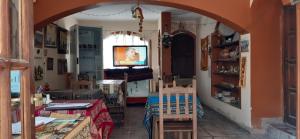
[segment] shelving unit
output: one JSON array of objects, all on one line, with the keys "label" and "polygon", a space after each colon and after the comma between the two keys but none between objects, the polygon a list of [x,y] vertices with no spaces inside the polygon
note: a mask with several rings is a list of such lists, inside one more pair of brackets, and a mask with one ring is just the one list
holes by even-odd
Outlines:
[{"label": "shelving unit", "polygon": [[217,33],[213,33],[211,37],[212,52],[211,50],[212,56],[211,58],[212,62],[212,72],[212,76],[211,85],[212,83],[211,93],[212,97],[213,97],[220,101],[240,109],[241,107],[241,88],[239,87],[240,73],[240,54],[239,41],[230,42],[222,42],[222,37]]},{"label": "shelving unit", "polygon": [[88,75],[91,81],[92,80],[98,80],[103,79],[102,74],[103,74],[102,53],[102,43],[101,39],[102,37],[102,30],[101,28],[93,27],[88,27],[76,25],[75,25],[71,27],[71,36],[70,57],[70,61],[71,65],[76,65],[71,67],[71,70],[75,73],[76,73],[75,77],[80,74]]}]

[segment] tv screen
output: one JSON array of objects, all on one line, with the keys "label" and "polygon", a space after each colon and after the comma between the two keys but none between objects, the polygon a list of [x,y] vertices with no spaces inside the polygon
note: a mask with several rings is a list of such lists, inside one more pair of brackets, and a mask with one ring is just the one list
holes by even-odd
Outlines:
[{"label": "tv screen", "polygon": [[114,66],[147,66],[147,46],[143,45],[138,45],[140,46],[133,45],[135,46],[113,46],[113,62]]}]

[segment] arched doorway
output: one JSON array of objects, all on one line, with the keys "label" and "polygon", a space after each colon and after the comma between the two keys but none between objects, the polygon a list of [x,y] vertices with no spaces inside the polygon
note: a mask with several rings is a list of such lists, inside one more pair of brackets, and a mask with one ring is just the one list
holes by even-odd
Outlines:
[{"label": "arched doorway", "polygon": [[182,78],[192,78],[195,74],[195,37],[193,34],[186,32],[177,32],[173,37],[173,38],[171,50],[171,57],[172,65],[171,70],[172,68],[172,74],[178,76]]},{"label": "arched doorway", "polygon": [[[249,2],[251,0],[209,1],[179,0],[175,1],[165,0],[148,0],[142,2],[152,4],[170,6],[195,12],[211,17],[228,25],[237,31],[242,33],[247,31],[251,33],[251,44],[253,48],[251,51],[251,75],[251,96],[252,112],[251,114],[252,124],[254,128],[261,127],[261,119],[265,117],[269,117],[273,116],[278,117],[282,116],[281,104],[282,106],[281,97],[282,95],[280,90],[282,90],[281,81],[282,70],[281,69],[281,61],[281,50],[282,35],[281,28],[282,2],[281,0],[267,1],[258,0]],[[102,5],[106,3],[121,3],[134,2],[130,0],[87,0],[83,1],[65,0],[64,1],[54,0],[49,1],[43,0],[37,0],[34,6],[34,23],[36,28],[40,27],[48,23],[56,20],[62,17],[78,12],[96,5]],[[269,111],[265,111],[265,109],[269,109],[269,105],[264,104],[271,104],[275,101],[280,102]],[[272,68],[272,70],[267,70],[265,69]],[[272,53],[268,52],[272,49]]]}]

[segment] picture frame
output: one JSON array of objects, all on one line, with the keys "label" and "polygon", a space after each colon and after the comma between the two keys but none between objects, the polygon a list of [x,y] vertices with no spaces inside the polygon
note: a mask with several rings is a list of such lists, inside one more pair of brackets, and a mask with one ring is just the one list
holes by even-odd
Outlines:
[{"label": "picture frame", "polygon": [[208,55],[209,51],[208,48],[209,50],[208,45],[209,41],[209,37],[208,36],[202,39],[201,40],[201,65],[200,63],[201,67],[200,65],[202,71],[207,71],[208,69]]},{"label": "picture frame", "polygon": [[44,35],[42,31],[37,31],[35,32],[34,41],[34,47],[37,48],[42,48],[43,47]]},{"label": "picture frame", "polygon": [[68,31],[66,29],[59,27],[57,29],[57,44],[58,54],[66,54],[67,52],[67,39]]},{"label": "picture frame", "polygon": [[38,65],[39,66],[35,66],[34,69],[34,75],[35,81],[39,81],[44,79],[43,78],[44,74],[43,76],[44,72],[42,66]]},{"label": "picture frame", "polygon": [[45,28],[45,32],[44,45],[47,48],[56,48],[57,46],[57,25],[50,23],[52,24],[48,24]]},{"label": "picture frame", "polygon": [[53,70],[54,59],[49,57],[47,59],[47,70]]},{"label": "picture frame", "polygon": [[241,40],[240,42],[240,46],[241,52],[249,52],[249,40]]},{"label": "picture frame", "polygon": [[59,75],[67,73],[67,60],[65,59],[57,59],[57,72]]}]

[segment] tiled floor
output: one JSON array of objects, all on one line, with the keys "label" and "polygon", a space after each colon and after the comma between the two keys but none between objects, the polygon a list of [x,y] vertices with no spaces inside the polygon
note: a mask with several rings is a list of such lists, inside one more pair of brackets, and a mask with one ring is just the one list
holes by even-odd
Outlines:
[{"label": "tiled floor", "polygon": [[[231,122],[224,117],[208,108],[205,108],[205,116],[202,120],[198,121],[198,139],[268,139],[267,137],[263,136],[256,135],[252,135],[235,124]],[[125,126],[118,127],[114,128],[111,138],[112,139],[146,139],[148,138],[146,130],[143,125],[144,111],[144,107],[129,107],[128,106],[127,111]]]}]

